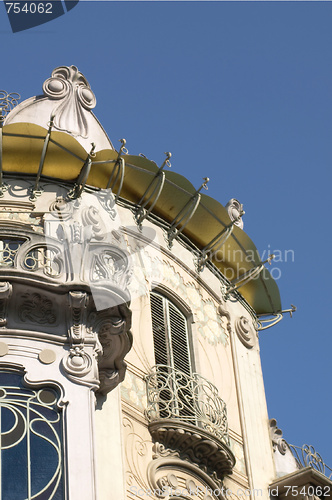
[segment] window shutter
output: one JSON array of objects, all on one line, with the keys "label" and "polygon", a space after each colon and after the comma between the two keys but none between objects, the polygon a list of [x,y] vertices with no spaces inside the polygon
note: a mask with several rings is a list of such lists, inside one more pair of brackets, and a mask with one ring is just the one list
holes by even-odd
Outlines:
[{"label": "window shutter", "polygon": [[159,414],[161,418],[170,418],[175,415],[180,416],[185,419],[192,422],[195,417],[195,402],[193,393],[187,323],[187,319],[181,311],[167,298],[155,293],[151,293],[151,306],[153,337],[154,342],[155,362],[158,365],[168,365],[158,368],[159,407]]},{"label": "window shutter", "polygon": [[159,295],[153,293],[150,298],[151,302],[151,306],[152,324],[154,347],[155,357],[155,363],[163,365],[169,365],[167,343],[167,335],[166,318],[163,298]]},{"label": "window shutter", "polygon": [[170,302],[168,302],[169,322],[172,352],[173,362],[172,364],[174,368],[181,371],[190,376],[191,374],[187,329],[187,321],[184,315]]}]

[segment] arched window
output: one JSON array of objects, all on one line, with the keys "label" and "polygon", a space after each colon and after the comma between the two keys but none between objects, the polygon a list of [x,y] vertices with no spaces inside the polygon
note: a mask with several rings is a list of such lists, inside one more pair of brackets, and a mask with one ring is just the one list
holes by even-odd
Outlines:
[{"label": "arched window", "polygon": [[151,292],[151,307],[155,360],[156,365],[166,365],[174,369],[179,370],[190,376],[192,372],[191,366],[192,366],[188,334],[188,326],[187,318],[177,306],[168,298],[156,292]]},{"label": "arched window", "polygon": [[195,412],[194,391],[192,375],[192,360],[188,332],[188,325],[187,318],[177,306],[167,297],[155,292],[151,292],[151,308],[153,336],[155,359],[155,371],[156,381],[158,388],[158,413],[161,418],[181,418],[195,423]]},{"label": "arched window", "polygon": [[7,371],[0,371],[0,455],[1,475],[0,498],[8,500],[24,500],[28,499],[43,500],[53,499],[60,500],[64,499],[63,471],[62,428],[62,414],[58,406],[59,395],[53,388],[45,387],[34,389],[26,387],[23,383],[21,374]]}]

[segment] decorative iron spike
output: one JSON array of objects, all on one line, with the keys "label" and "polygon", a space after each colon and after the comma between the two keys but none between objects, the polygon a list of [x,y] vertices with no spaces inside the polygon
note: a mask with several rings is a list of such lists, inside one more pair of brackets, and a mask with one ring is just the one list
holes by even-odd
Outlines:
[{"label": "decorative iron spike", "polygon": [[[148,186],[143,195],[138,203],[139,207],[136,214],[136,221],[139,227],[145,218],[150,214],[158,200],[163,188],[165,180],[165,174],[163,170],[165,166],[171,167],[171,164],[169,160],[172,156],[170,152],[165,152],[166,157],[163,163],[153,178],[151,182]],[[154,200],[148,210],[145,210],[145,208],[152,199],[154,196]],[[144,198],[145,198],[153,186],[152,192],[144,203]]]},{"label": "decorative iron spike", "polygon": [[[203,188],[206,190],[208,189],[207,184],[210,178],[206,177],[202,179],[204,181],[201,185],[191,197],[173,220],[167,233],[168,245],[171,249],[173,242],[173,240],[179,236],[182,233],[184,229],[190,221],[195,213],[198,207],[201,197],[200,192]],[[177,228],[183,220],[184,222],[180,229]]]}]

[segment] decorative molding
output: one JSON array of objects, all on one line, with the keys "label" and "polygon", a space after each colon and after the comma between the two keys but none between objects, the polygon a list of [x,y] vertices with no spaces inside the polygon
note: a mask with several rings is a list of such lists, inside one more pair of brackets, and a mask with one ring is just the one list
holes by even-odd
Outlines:
[{"label": "decorative molding", "polygon": [[[156,458],[149,463],[147,474],[152,491],[156,494],[157,498],[169,498],[174,496],[177,498],[190,498],[194,500],[199,499],[212,500],[216,499],[225,500],[225,488],[222,481],[219,480],[215,473],[208,473],[198,465],[171,455],[167,457],[160,457]],[[177,495],[176,490],[182,493]]]},{"label": "decorative molding", "polygon": [[226,318],[227,323],[226,326],[228,334],[231,335],[232,330],[231,325],[231,316],[229,312],[225,309],[223,304],[220,304],[218,308],[218,312],[222,318],[223,317]]},{"label": "decorative molding", "polygon": [[165,445],[157,441],[153,444],[152,448],[153,456],[152,454],[153,459],[157,459],[161,457],[165,458],[166,457],[175,457],[180,458],[180,453],[181,452],[172,450],[169,448],[165,447]]},{"label": "decorative molding", "polygon": [[222,480],[225,475],[230,475],[235,464],[235,458],[229,447],[214,436],[196,426],[173,420],[162,419],[154,421],[149,424],[149,430],[155,442],[162,443],[164,447],[179,453],[179,457],[183,460],[188,460],[193,463],[198,465],[209,474],[215,473],[218,479]]},{"label": "decorative molding", "polygon": [[35,208],[35,204],[29,201],[13,200],[0,200],[0,213],[2,212],[6,212],[10,213],[11,212],[15,213],[17,211],[29,211],[33,212]]},{"label": "decorative molding", "polygon": [[98,200],[100,204],[108,214],[111,220],[113,221],[116,219],[117,213],[116,205],[114,196],[110,190],[109,189],[104,191],[106,192],[104,193],[103,193],[98,196]]},{"label": "decorative molding", "polygon": [[100,241],[104,240],[107,233],[107,230],[102,221],[99,215],[99,212],[96,207],[92,206],[88,206],[90,207],[85,207],[82,211],[82,220],[83,226],[91,226],[92,236],[96,241]]},{"label": "decorative molding", "polygon": [[7,321],[7,315],[8,303],[10,298],[12,294],[12,287],[11,283],[7,282],[0,282],[0,327],[4,327],[6,325]]},{"label": "decorative molding", "polygon": [[91,371],[93,367],[93,362],[90,356],[87,354],[82,346],[76,346],[71,348],[68,354],[63,358],[62,363],[64,368],[67,373],[75,377],[83,377]]},{"label": "decorative molding", "polygon": [[235,331],[238,337],[244,346],[250,349],[255,345],[255,335],[252,331],[249,320],[246,317],[242,316],[241,317],[236,319],[235,324]]},{"label": "decorative molding", "polygon": [[285,455],[288,449],[288,447],[287,443],[283,437],[283,432],[277,427],[277,423],[276,419],[270,419],[269,423],[270,425],[270,435],[272,442],[274,451],[278,450],[282,455]]},{"label": "decorative molding", "polygon": [[44,82],[43,87],[43,91],[45,96],[53,100],[60,101],[58,105],[53,109],[54,121],[54,127],[59,130],[67,132],[75,136],[88,137],[88,123],[86,113],[95,107],[96,103],[96,99],[88,82],[81,72],[74,66],[61,66],[52,71],[51,77]]},{"label": "decorative molding", "polygon": [[71,344],[83,343],[84,339],[86,330],[86,317],[88,301],[88,296],[86,292],[78,291],[70,291],[68,295],[69,301],[70,321],[68,330],[68,334]]}]

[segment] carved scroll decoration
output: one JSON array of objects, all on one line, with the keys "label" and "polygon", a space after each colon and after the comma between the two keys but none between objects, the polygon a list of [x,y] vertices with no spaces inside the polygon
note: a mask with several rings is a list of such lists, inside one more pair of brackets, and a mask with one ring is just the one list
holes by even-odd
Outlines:
[{"label": "carved scroll decoration", "polygon": [[88,137],[88,123],[86,113],[95,107],[96,103],[96,99],[87,80],[78,70],[75,66],[63,66],[55,69],[52,73],[51,77],[44,82],[43,87],[44,95],[51,99],[60,101],[53,111],[54,117],[54,127],[58,129],[69,133],[75,136],[80,136],[84,138]]},{"label": "carved scroll decoration", "polygon": [[255,344],[255,337],[251,327],[249,321],[246,317],[242,316],[236,320],[235,323],[235,331],[242,344],[249,349],[253,347]]},{"label": "carved scroll decoration", "polygon": [[283,434],[282,430],[277,427],[277,423],[276,419],[270,419],[269,424],[270,422],[270,434],[273,446],[274,451],[278,450],[282,455],[286,454],[288,448],[287,443],[283,437]]}]

